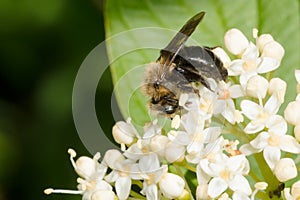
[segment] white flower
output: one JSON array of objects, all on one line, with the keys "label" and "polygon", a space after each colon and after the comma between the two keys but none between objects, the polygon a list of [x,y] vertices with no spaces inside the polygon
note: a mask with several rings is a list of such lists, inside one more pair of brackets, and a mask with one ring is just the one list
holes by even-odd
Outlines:
[{"label": "white flower", "polygon": [[[275,115],[270,118],[267,123],[266,126],[268,128],[268,132],[265,131],[260,133],[255,139],[250,142],[250,143],[258,152],[263,151],[263,155],[267,163],[272,170],[273,170],[277,162],[280,160],[281,150],[292,153],[300,153],[300,146],[293,136],[289,136],[291,135],[286,135],[287,128],[287,124],[286,123],[282,117],[278,115]],[[257,152],[252,152],[255,153]]]},{"label": "white flower", "polygon": [[63,190],[57,189],[55,190],[51,188],[45,190],[44,192],[47,194],[55,193],[76,194],[83,194],[83,200],[102,200],[106,199],[109,200],[113,200],[115,196],[112,190],[112,186],[102,179],[107,171],[107,167],[102,164],[98,163],[98,159],[100,158],[100,154],[98,153],[92,158],[87,157],[83,156],[78,158],[76,162],[74,161],[74,157],[76,157],[76,153],[73,149],[69,149],[68,152],[70,155],[70,159],[73,166],[78,175],[82,178],[77,178],[78,186],[78,190]]},{"label": "white flower", "polygon": [[133,179],[137,180],[142,178],[139,175],[138,164],[133,161],[134,160],[125,159],[125,158],[118,150],[114,150],[112,149],[107,151],[104,157],[103,161],[108,164],[108,165],[112,170],[109,175],[105,176],[105,180],[109,182],[115,182],[115,187],[117,195],[120,200],[124,200],[128,198],[131,188],[131,180]]},{"label": "white flower", "polygon": [[[224,41],[226,46],[229,51],[238,56],[242,59],[239,59],[232,61],[231,65],[228,69],[229,76],[233,76],[240,75],[240,82],[243,87],[245,86],[250,77],[254,75],[269,72],[274,70],[279,67],[282,58],[284,54],[284,50],[281,45],[272,38],[268,36],[264,36],[257,38],[257,42],[257,46],[251,42],[249,43],[245,36],[237,29],[230,29],[225,35]],[[253,36],[257,37],[257,32]],[[261,50],[261,57],[260,53]]]},{"label": "white flower", "polygon": [[221,128],[219,127],[209,127],[200,132],[196,133],[190,135],[188,143],[186,149],[187,152],[186,159],[189,163],[192,163],[197,164],[200,160],[200,159],[204,157],[208,151],[207,148],[211,148],[209,144],[215,144],[214,142],[218,141],[218,137],[220,136],[221,132]]},{"label": "white flower", "polygon": [[237,98],[243,96],[243,92],[242,91],[241,86],[237,85],[230,86],[230,83],[225,83],[224,81],[220,81],[218,85],[217,92],[218,94],[218,98],[215,103],[214,108],[214,114],[221,114],[226,120],[232,124],[236,123],[237,122],[243,121],[243,119],[241,120],[237,113],[238,112],[240,111],[236,110],[234,102],[232,98]]},{"label": "white flower", "polygon": [[160,166],[160,164],[157,155],[153,153],[148,154],[150,155],[146,155],[142,157],[139,161],[139,168],[142,174],[141,174],[144,180],[143,184],[143,188],[141,192],[142,194],[146,195],[147,199],[152,200],[158,200],[158,191],[157,184],[160,180],[161,178],[167,171],[168,170],[166,165]]},{"label": "white flower", "polygon": [[199,164],[204,172],[210,176],[213,177],[210,181],[208,187],[208,194],[211,198],[215,198],[221,194],[229,187],[233,191],[240,191],[247,195],[251,195],[251,189],[247,179],[243,176],[249,173],[249,164],[247,160],[244,155],[240,155],[229,157],[223,154],[222,159],[215,163],[211,163],[206,159],[201,160]]},{"label": "white flower", "polygon": [[[257,133],[258,132],[262,130],[266,125],[272,116],[274,116],[278,111],[281,104],[278,100],[276,95],[272,95],[268,100],[264,106],[260,102],[260,105],[257,104],[249,100],[244,100],[242,101],[240,106],[241,106],[242,113],[244,114],[251,120],[245,128],[244,131],[249,134]],[[259,99],[260,101],[261,102],[261,99]]]},{"label": "white flower", "polygon": [[280,159],[276,164],[274,169],[274,173],[279,181],[281,182],[285,182],[296,177],[297,175],[297,170],[296,166],[294,162],[291,158],[282,158],[284,159]]}]

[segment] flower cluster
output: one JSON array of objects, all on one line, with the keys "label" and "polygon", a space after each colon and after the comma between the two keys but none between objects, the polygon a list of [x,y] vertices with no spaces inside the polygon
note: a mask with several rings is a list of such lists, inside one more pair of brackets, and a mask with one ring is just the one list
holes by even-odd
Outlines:
[{"label": "flower cluster", "polygon": [[[295,177],[299,177],[295,160],[300,159],[295,156],[300,153],[300,93],[294,101],[289,103],[284,112],[283,116],[278,112],[284,101],[287,85],[281,78],[272,78],[272,72],[280,66],[284,53],[283,47],[269,34],[258,35],[258,31],[254,28],[253,33],[254,43],[250,41],[237,29],[231,29],[225,35],[224,40],[226,48],[236,59],[232,60],[223,49],[217,48],[212,51],[221,59],[229,73],[229,80],[218,82],[209,79],[211,89],[198,85],[199,94],[185,93],[180,96],[179,105],[184,111],[181,115],[176,115],[171,122],[171,128],[161,127],[156,120],[145,125],[142,133],[138,132],[130,120],[117,122],[114,126],[112,132],[115,141],[121,145],[121,151],[112,149],[106,152],[103,158],[99,163],[100,154],[96,154],[94,158],[80,157],[74,162],[75,150],[69,150],[72,165],[79,176],[78,181],[78,191],[46,189],[44,193],[63,193],[82,194],[84,200],[143,199],[155,200],[160,199],[193,199],[246,200],[278,198],[284,193],[284,197],[289,200],[295,200],[300,198],[300,181],[295,182]],[[296,70],[295,74],[298,85],[298,94],[300,91],[300,70]],[[294,136],[287,134],[289,125],[294,127]],[[290,185],[284,185],[288,180]]]}]

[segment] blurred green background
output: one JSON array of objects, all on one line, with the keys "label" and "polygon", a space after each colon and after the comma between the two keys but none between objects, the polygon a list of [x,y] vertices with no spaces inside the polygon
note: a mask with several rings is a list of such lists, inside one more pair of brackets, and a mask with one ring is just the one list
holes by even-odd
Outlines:
[{"label": "blurred green background", "polygon": [[[44,195],[43,190],[48,187],[76,189],[76,180],[77,176],[73,170],[68,157],[67,150],[70,146],[75,149],[79,155],[90,155],[79,139],[72,119],[72,88],[77,71],[87,54],[97,45],[104,40],[103,15],[103,2],[98,0],[25,0],[21,1],[11,0],[0,0],[0,36],[1,40],[0,53],[0,194],[0,200],[27,199],[35,200],[46,199],[81,199],[81,196]],[[109,70],[107,71],[100,81],[96,99],[98,105],[98,117],[105,132],[110,133],[113,122],[109,109],[112,86]]]}]

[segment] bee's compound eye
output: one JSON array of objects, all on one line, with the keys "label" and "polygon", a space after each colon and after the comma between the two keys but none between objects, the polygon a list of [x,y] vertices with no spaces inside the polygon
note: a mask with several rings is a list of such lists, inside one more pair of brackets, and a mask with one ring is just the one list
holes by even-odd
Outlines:
[{"label": "bee's compound eye", "polygon": [[174,106],[168,105],[166,106],[165,107],[165,112],[168,114],[172,114],[176,111]]}]

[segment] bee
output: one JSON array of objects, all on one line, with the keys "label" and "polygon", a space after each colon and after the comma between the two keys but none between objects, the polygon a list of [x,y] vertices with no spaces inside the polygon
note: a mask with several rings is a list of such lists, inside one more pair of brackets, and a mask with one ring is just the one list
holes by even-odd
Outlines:
[{"label": "bee", "polygon": [[142,87],[143,93],[151,98],[149,104],[151,110],[160,115],[166,115],[171,118],[176,114],[180,112],[181,108],[179,105],[179,98],[182,93],[197,93],[197,91],[193,85],[197,84],[201,84],[205,87],[211,90],[208,80],[209,77],[217,81],[226,80],[228,73],[221,60],[211,51],[215,48],[196,46],[185,46],[185,43],[190,36],[195,30],[198,25],[202,20],[206,12],[200,12],[188,20],[166,47],[160,51],[160,55],[156,61],[151,63],[146,66],[143,86]]}]

